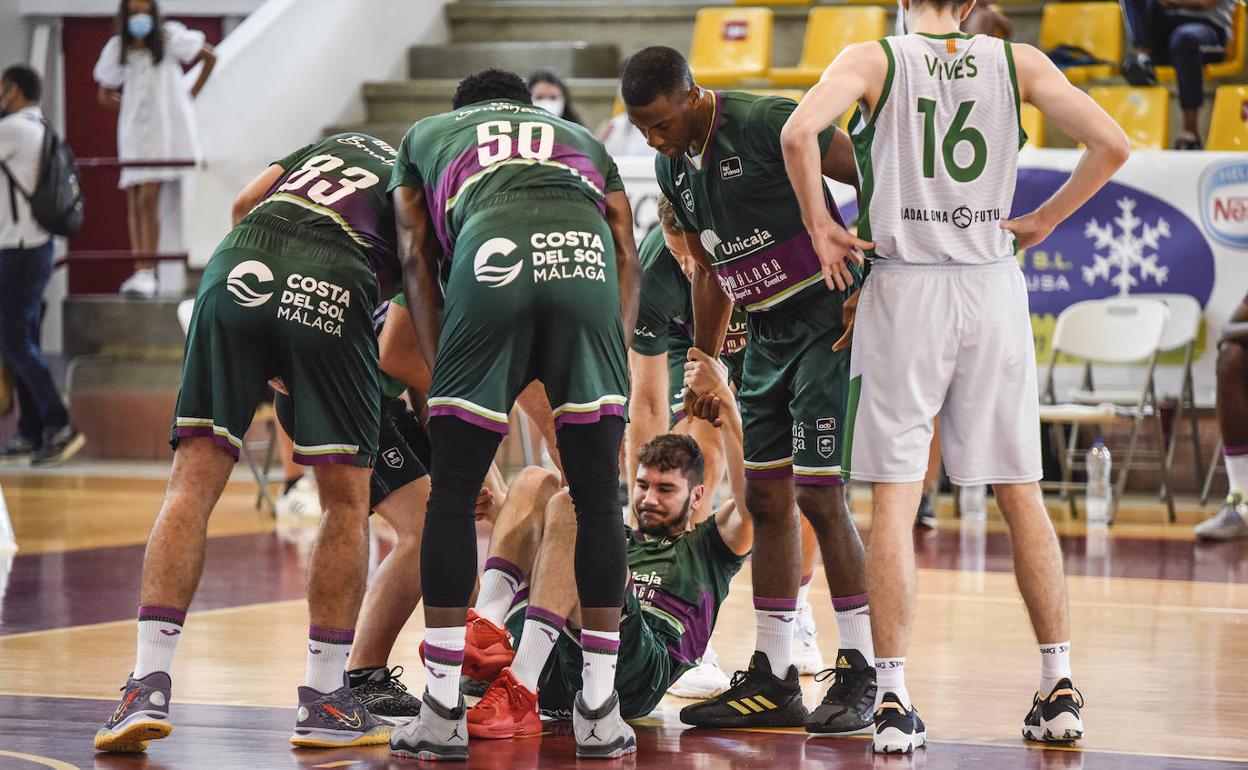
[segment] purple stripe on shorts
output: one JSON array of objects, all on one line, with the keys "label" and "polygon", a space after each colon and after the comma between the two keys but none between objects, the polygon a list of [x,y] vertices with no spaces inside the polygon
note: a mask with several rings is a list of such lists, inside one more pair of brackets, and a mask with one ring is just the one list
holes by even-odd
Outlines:
[{"label": "purple stripe on shorts", "polygon": [[802,577],[799,586],[803,587],[810,584],[813,580],[814,574],[813,569],[812,572]]},{"label": "purple stripe on shorts", "polygon": [[868,595],[865,593],[846,597],[833,597],[833,606],[836,611],[844,611],[853,609],[857,609],[868,604]]},{"label": "purple stripe on shorts", "polygon": [[1224,456],[1230,457],[1233,456],[1237,456],[1248,455],[1248,446],[1228,446],[1224,446]]},{"label": "purple stripe on shorts", "polygon": [[586,412],[566,412],[555,418],[555,429],[559,428],[565,424],[590,424],[599,422],[603,416],[613,416],[624,417],[624,406],[615,404],[605,404],[592,411]]},{"label": "purple stripe on shorts", "polygon": [[240,456],[240,451],[227,438],[215,434],[211,426],[180,426],[176,428],[176,436],[180,439],[194,437],[204,437],[211,438],[213,442],[225,449],[237,461]]},{"label": "purple stripe on shorts", "polygon": [[309,625],[309,639],[322,643],[333,644],[351,644],[354,639],[354,629],[335,629],[313,625]]},{"label": "purple stripe on shorts", "polygon": [[598,636],[589,631],[582,631],[580,639],[581,646],[583,651],[592,653],[614,655],[618,654],[620,644],[618,640]]},{"label": "purple stripe on shorts", "polygon": [[295,463],[306,466],[313,466],[335,464],[356,464],[360,456],[357,454],[339,453],[306,455],[294,450],[293,455],[293,459]]},{"label": "purple stripe on shorts", "polygon": [[428,412],[430,417],[441,416],[449,416],[458,418],[476,426],[505,435],[510,431],[507,423],[501,423],[481,416],[461,407],[453,405],[438,405],[429,407]]},{"label": "purple stripe on shorts", "polygon": [[458,666],[462,665],[464,658],[464,649],[454,650],[435,646],[426,642],[424,645],[425,659],[436,664],[448,666]]},{"label": "purple stripe on shorts", "polygon": [[777,598],[755,597],[753,600],[755,610],[768,611],[796,611],[797,607],[797,602],[796,598]]},{"label": "purple stripe on shorts", "polygon": [[566,624],[566,618],[555,613],[530,604],[527,608],[525,614],[526,620],[531,619],[549,625],[557,630],[562,630]]},{"label": "purple stripe on shorts", "polygon": [[160,606],[140,606],[138,610],[138,621],[157,621],[183,625],[186,618],[186,612],[175,608]]},{"label": "purple stripe on shorts", "polygon": [[795,471],[794,476],[794,484],[808,486],[843,486],[845,482],[843,476],[809,475],[805,475]]},{"label": "purple stripe on shorts", "polygon": [[483,571],[493,569],[503,572],[512,578],[518,587],[524,580],[524,575],[522,570],[515,564],[501,557],[490,557],[485,563]]},{"label": "purple stripe on shorts", "polygon": [[681,409],[673,414],[672,423],[673,425],[678,423],[686,417],[686,413],[684,409]]},{"label": "purple stripe on shorts", "polygon": [[745,468],[744,474],[745,478],[751,480],[769,480],[789,478],[793,475],[792,465],[786,465],[778,468],[762,469],[757,470]]}]

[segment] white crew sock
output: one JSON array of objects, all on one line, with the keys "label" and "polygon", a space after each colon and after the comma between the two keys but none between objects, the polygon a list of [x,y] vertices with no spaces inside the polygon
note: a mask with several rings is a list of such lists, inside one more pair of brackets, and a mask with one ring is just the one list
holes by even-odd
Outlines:
[{"label": "white crew sock", "polygon": [[1060,679],[1071,677],[1070,652],[1070,642],[1049,643],[1038,645],[1041,656],[1041,674],[1039,691],[1042,697],[1047,697]]},{"label": "white crew sock", "polygon": [[140,606],[138,615],[136,660],[132,676],[138,680],[151,673],[159,671],[169,673],[176,648],[185,620],[185,612],[173,608],[157,606]]},{"label": "white crew sock", "polygon": [[426,689],[429,695],[444,707],[450,709],[458,707],[460,699],[460,678],[464,656],[466,628],[462,625],[454,627],[427,628],[425,635],[425,665],[428,676]]},{"label": "white crew sock", "polygon": [[587,708],[592,710],[601,707],[610,697],[615,688],[614,684],[620,637],[620,633],[585,629],[581,633],[583,664],[582,676],[583,680],[582,698]]},{"label": "white crew sock", "polygon": [[342,688],[344,684],[345,667],[348,659],[354,635],[354,629],[342,630],[309,625],[308,650],[305,684],[316,691],[326,694]]},{"label": "white crew sock", "polygon": [[523,581],[523,572],[514,564],[499,557],[491,557],[486,561],[480,584],[480,588],[474,609],[478,616],[484,618],[499,627],[503,626],[506,616]]},{"label": "white crew sock", "polygon": [[792,646],[798,614],[796,599],[776,599],[755,597],[754,601],[756,621],[756,650],[766,655],[773,674],[780,679],[785,679],[792,662]]},{"label": "white crew sock", "polygon": [[1236,454],[1224,454],[1226,472],[1228,477],[1228,485],[1231,493],[1237,492],[1242,496],[1248,497],[1248,454],[1238,450]]},{"label": "white crew sock", "polygon": [[904,681],[904,673],[905,657],[898,658],[877,658],[875,664],[877,675],[877,692],[875,708],[879,707],[886,692],[891,692],[897,695],[903,706],[907,709],[911,708],[911,702]]},{"label": "white crew sock", "polygon": [[854,649],[862,654],[869,666],[875,663],[870,621],[870,613],[867,594],[861,594],[848,597],[834,597],[833,601],[840,638],[840,649]]},{"label": "white crew sock", "polygon": [[514,676],[530,692],[537,693],[541,673],[566,623],[565,619],[559,617],[555,614],[530,605],[526,612],[526,617],[518,648],[514,659],[510,667]]}]

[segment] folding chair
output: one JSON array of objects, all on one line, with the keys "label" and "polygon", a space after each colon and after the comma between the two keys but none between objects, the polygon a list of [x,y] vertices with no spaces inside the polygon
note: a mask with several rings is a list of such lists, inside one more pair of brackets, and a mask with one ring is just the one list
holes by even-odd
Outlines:
[{"label": "folding chair", "polygon": [[[258,489],[255,504],[256,511],[266,506],[271,515],[275,515],[275,505],[268,489],[268,480],[277,452],[277,420],[275,410],[271,404],[265,403],[258,406],[252,422],[264,422],[266,426],[265,439],[261,441],[242,441],[241,454],[255,478]],[[177,306],[177,317],[185,336],[188,334],[195,300],[189,297]],[[258,461],[255,453],[264,449],[263,462]]]},{"label": "folding chair", "polygon": [[[1162,494],[1167,504],[1170,522],[1176,520],[1164,433],[1157,404],[1154,376],[1159,352],[1170,313],[1165,303],[1149,298],[1123,297],[1113,299],[1080,302],[1070,306],[1058,316],[1053,339],[1053,353],[1048,366],[1040,411],[1041,423],[1050,425],[1055,447],[1066,446],[1058,452],[1062,478],[1060,482],[1045,482],[1043,488],[1065,492],[1073,516],[1077,516],[1075,470],[1082,470],[1078,443],[1079,425],[1131,424],[1132,428],[1125,458],[1117,470],[1114,498],[1111,504],[1111,519],[1125,490],[1128,477],[1136,457],[1139,435],[1145,420],[1151,419],[1155,428],[1157,464],[1161,475]],[[1147,360],[1147,376],[1138,391],[1096,390],[1093,380],[1093,364],[1130,364]],[[1083,386],[1072,395],[1071,402],[1056,404],[1054,372],[1061,354],[1084,362]],[[1063,439],[1062,426],[1069,426],[1070,436]],[[1129,405],[1121,405],[1129,398]]]}]

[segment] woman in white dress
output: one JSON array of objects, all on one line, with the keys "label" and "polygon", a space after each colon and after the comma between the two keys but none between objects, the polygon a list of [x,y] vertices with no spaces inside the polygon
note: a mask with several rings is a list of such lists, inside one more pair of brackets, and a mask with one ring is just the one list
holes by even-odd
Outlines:
[{"label": "woman in white dress", "polygon": [[[117,16],[117,32],[104,47],[94,69],[94,78],[99,85],[99,101],[105,108],[119,110],[117,147],[120,160],[195,160],[200,154],[190,102],[201,90],[213,69],[217,57],[202,32],[191,30],[177,22],[163,20],[156,0],[120,0]],[[149,254],[157,252],[160,229],[157,206],[162,183],[183,179],[184,169],[173,167],[127,167],[121,171],[119,185],[127,194],[130,243],[134,253]],[[153,297],[157,288],[153,261],[138,260],[135,273],[120,287],[123,293]],[[184,85],[182,65],[193,66],[204,63],[197,80],[188,92]]]}]

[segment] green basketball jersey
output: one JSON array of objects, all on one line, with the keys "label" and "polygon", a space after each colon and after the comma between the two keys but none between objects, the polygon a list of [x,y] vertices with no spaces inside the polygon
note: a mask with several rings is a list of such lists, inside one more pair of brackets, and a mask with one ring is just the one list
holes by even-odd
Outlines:
[{"label": "green basketball jersey", "polygon": [[709,641],[719,609],[728,592],[731,579],[739,570],[746,557],[734,554],[722,540],[716,526],[716,516],[711,516],[692,530],[672,538],[646,540],[636,531],[629,531],[627,554],[632,586],[648,623],[663,639],[673,660],[684,665],[694,665]]},{"label": "green basketball jersey", "polygon": [[[666,246],[661,227],[654,227],[643,239],[638,249],[642,273],[638,318],[631,344],[632,349],[643,355],[666,355],[674,342],[692,347],[693,313],[690,282]],[[726,357],[744,351],[748,337],[746,314],[742,308],[734,306],[721,355]]]},{"label": "green basketball jersey", "polygon": [[398,263],[393,209],[386,188],[396,157],[395,149],[380,139],[359,132],[334,135],[306,146],[275,162],[284,172],[253,210],[283,219],[301,227],[344,235],[360,250],[377,276],[383,297],[397,289],[401,271]]},{"label": "green basketball jersey", "polygon": [[[407,308],[405,293],[400,292],[389,300],[381,302],[373,316],[375,333],[380,337],[391,303]],[[404,384],[389,375],[383,370],[379,370],[379,384],[383,397],[392,398],[399,398],[406,388]]]},{"label": "green basketball jersey", "polygon": [[484,203],[502,193],[516,193],[528,190],[563,190],[583,195],[585,200],[605,213],[605,195],[623,189],[617,167],[600,142],[586,128],[554,116],[540,108],[510,100],[474,103],[453,111],[426,118],[413,125],[404,136],[390,183],[391,190],[399,186],[423,188],[435,230],[447,257],[451,256],[458,233],[471,216]]},{"label": "green basketball jersey", "polygon": [[[701,243],[709,255],[720,284],[736,305],[752,312],[768,310],[807,294],[822,292],[822,270],[810,238],[803,225],[799,205],[785,169],[779,134],[796,105],[792,100],[733,91],[715,92],[715,111],[708,138],[700,156],[672,159],[656,155],[656,174],[660,188],[670,201],[683,228],[700,234]],[[818,136],[821,155],[826,153],[836,132],[831,126]],[[824,197],[838,222],[842,220],[829,194]]]}]

